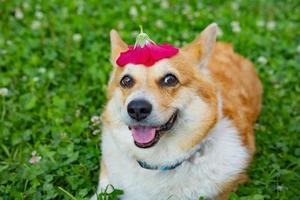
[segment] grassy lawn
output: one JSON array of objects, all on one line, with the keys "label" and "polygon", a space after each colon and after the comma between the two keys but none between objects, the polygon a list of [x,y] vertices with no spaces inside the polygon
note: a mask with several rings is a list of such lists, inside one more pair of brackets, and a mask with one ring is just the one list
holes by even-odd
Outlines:
[{"label": "grassy lawn", "polygon": [[231,1],[215,0],[195,1],[188,3],[178,3],[174,1],[149,1],[137,0],[131,3],[126,1],[92,0],[85,1],[53,0],[0,0],[0,200],[11,199],[67,199],[73,196],[77,199],[88,199],[95,191],[98,179],[100,150],[99,145],[101,132],[98,119],[105,101],[106,85],[111,67],[109,60],[109,31],[113,28],[117,29],[125,40],[132,44],[141,24],[153,40],[160,43],[165,42],[180,46],[190,41],[207,25],[212,22],[217,22],[222,30],[219,35],[219,39],[233,43],[236,50],[253,61],[264,85],[264,98],[261,116],[256,126],[257,153],[249,171],[251,181],[231,195],[231,199],[287,199],[296,200],[300,198],[300,0],[255,0],[249,1],[239,0]]}]

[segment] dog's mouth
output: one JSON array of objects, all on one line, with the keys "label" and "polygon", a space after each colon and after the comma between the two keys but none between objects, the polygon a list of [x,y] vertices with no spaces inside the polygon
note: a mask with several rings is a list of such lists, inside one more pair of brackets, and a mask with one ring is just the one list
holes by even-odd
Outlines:
[{"label": "dog's mouth", "polygon": [[170,130],[174,125],[177,118],[178,112],[177,110],[169,119],[166,123],[158,127],[152,126],[129,126],[130,131],[131,130],[135,145],[140,148],[148,148],[153,146],[158,142],[160,138],[163,133]]}]

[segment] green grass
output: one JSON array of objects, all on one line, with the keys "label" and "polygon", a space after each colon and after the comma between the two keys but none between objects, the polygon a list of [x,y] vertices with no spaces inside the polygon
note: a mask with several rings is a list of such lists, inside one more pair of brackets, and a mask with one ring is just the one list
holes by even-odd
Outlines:
[{"label": "green grass", "polygon": [[[236,50],[253,61],[264,86],[264,96],[262,113],[256,127],[257,154],[249,171],[251,182],[239,188],[236,193],[231,195],[231,199],[300,199],[300,59],[300,2],[296,0],[260,0],[246,1],[240,0],[232,1],[214,0],[196,1],[184,4],[171,1],[167,4],[159,1],[147,1],[137,0],[131,3],[124,1],[92,0],[86,1],[50,0],[46,1],[32,0],[0,0],[0,88],[7,88],[9,94],[0,96],[0,199],[87,199],[95,192],[99,170],[98,164],[101,153],[99,148],[100,136],[98,132],[99,124],[90,122],[91,116],[100,115],[105,101],[106,85],[111,67],[109,60],[109,30],[116,28],[128,43],[133,43],[140,23],[153,40],[159,42],[167,42],[180,46],[191,40],[207,25],[212,22],[217,22],[224,33],[218,39],[233,43]],[[34,150],[37,156],[41,156],[41,160],[32,165],[29,161]],[[235,21],[240,23],[241,32],[234,32],[231,24]]]}]

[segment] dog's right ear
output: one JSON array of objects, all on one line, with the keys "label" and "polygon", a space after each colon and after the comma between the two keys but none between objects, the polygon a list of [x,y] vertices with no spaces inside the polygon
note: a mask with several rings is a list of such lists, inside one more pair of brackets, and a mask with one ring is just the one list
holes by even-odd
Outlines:
[{"label": "dog's right ear", "polygon": [[194,41],[183,48],[181,49],[184,51],[190,56],[191,60],[192,60],[197,64],[199,69],[205,69],[209,63],[211,54],[216,42],[216,39],[218,27],[216,23],[213,23],[208,26],[205,29]]},{"label": "dog's right ear", "polygon": [[116,66],[116,61],[119,56],[121,52],[126,51],[128,49],[128,45],[123,41],[116,30],[112,29],[110,32],[111,50],[111,61],[114,66]]}]

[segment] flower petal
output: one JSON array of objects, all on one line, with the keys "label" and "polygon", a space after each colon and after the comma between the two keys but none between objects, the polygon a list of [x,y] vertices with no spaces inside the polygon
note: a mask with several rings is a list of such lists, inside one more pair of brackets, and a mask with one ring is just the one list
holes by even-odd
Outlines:
[{"label": "flower petal", "polygon": [[122,52],[120,56],[119,57],[116,62],[119,66],[123,66],[129,63],[136,64],[140,64],[144,62],[145,60],[145,58],[149,57],[149,52],[147,48],[142,48],[138,46],[136,48],[132,48],[130,45],[129,48],[126,52]]},{"label": "flower petal", "polygon": [[155,44],[149,45],[150,50],[151,48],[151,53],[154,60],[156,61],[160,60],[164,58],[168,58],[173,56],[178,53],[178,49],[166,43],[165,43],[161,45],[153,45]]},{"label": "flower petal", "polygon": [[153,65],[156,62],[160,60],[165,58],[169,58],[177,54],[179,50],[176,48],[166,43],[161,45],[157,45],[151,42],[149,42],[143,47],[137,46],[135,47],[131,45],[128,46],[128,50],[124,52],[122,52],[116,62],[118,66],[122,67],[129,63],[134,64],[142,64],[148,67]]}]

